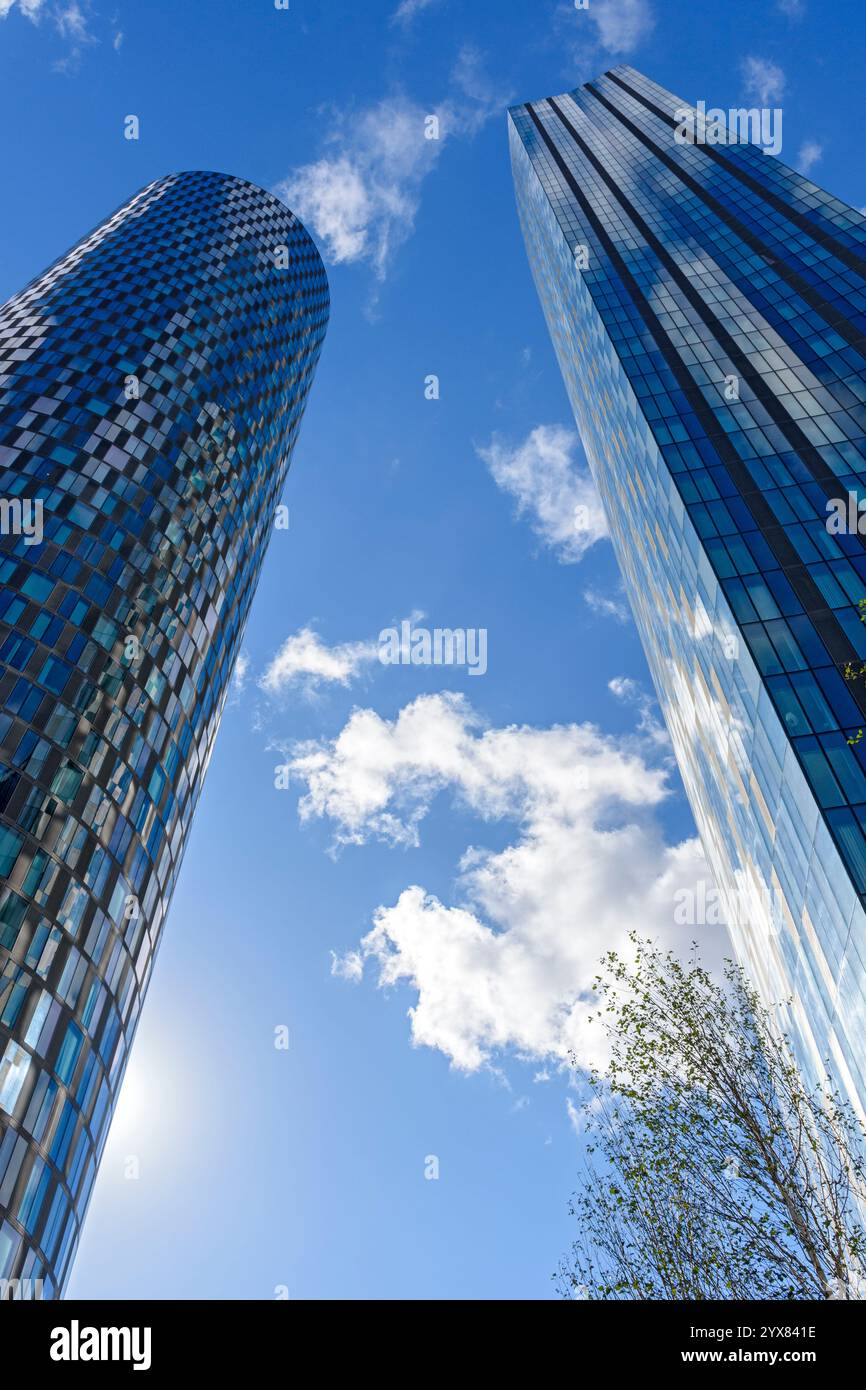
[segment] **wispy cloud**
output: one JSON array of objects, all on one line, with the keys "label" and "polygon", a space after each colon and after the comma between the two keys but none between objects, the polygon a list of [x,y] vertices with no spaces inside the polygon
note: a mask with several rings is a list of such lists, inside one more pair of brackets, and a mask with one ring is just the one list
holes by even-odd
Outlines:
[{"label": "wispy cloud", "polygon": [[70,74],[78,72],[85,50],[89,47],[96,45],[99,41],[89,27],[88,16],[89,12],[89,0],[85,0],[85,7],[73,0],[69,0],[51,12],[57,33],[68,45],[65,55],[53,64],[54,71]]},{"label": "wispy cloud", "polygon": [[68,74],[77,71],[85,49],[100,42],[90,28],[91,7],[90,0],[60,0],[50,4],[48,0],[0,0],[0,20],[5,20],[15,11],[35,24],[41,24],[43,19],[47,22],[42,28],[43,33],[55,35],[65,46],[65,53],[52,64],[54,71]]},{"label": "wispy cloud", "polygon": [[608,681],[608,688],[617,700],[636,709],[638,716],[638,731],[653,744],[662,747],[670,746],[670,739],[666,728],[659,718],[659,707],[654,695],[648,693],[641,683],[629,677],[615,677]]},{"label": "wispy cloud", "polygon": [[495,435],[489,444],[476,450],[488,467],[498,486],[516,499],[518,516],[528,515],[533,529],[564,563],[576,563],[593,544],[607,536],[608,530],[601,503],[588,470],[576,463],[578,440],[574,432],[562,426],[537,426],[519,445],[508,445]]},{"label": "wispy cloud", "polygon": [[474,46],[467,44],[461,47],[451,74],[452,92],[442,104],[446,134],[472,138],[491,120],[504,116],[506,109],[513,99],[513,94],[486,71],[483,54]]},{"label": "wispy cloud", "polygon": [[802,18],[806,11],[806,7],[805,0],[776,0],[776,8],[782,13],[790,18],[797,19]]},{"label": "wispy cloud", "polygon": [[244,652],[240,652],[237,658],[233,675],[233,688],[235,693],[240,695],[245,688],[251,665],[248,655]]},{"label": "wispy cloud", "polygon": [[391,17],[391,23],[406,26],[410,25],[419,14],[435,5],[439,4],[442,0],[402,0]]},{"label": "wispy cloud", "polygon": [[804,142],[797,155],[796,167],[801,174],[807,175],[823,155],[823,146],[817,141],[811,139]]},{"label": "wispy cloud", "polygon": [[93,42],[85,15],[79,4],[74,0],[70,1],[56,10],[54,16],[56,27],[61,36],[71,40],[76,43]]},{"label": "wispy cloud", "polygon": [[771,60],[749,54],[742,61],[740,67],[745,92],[749,100],[763,107],[778,105],[783,97],[786,79],[783,70]]},{"label": "wispy cloud", "polygon": [[363,978],[364,964],[363,956],[357,951],[351,951],[341,956],[331,950],[331,975],[353,983],[358,983]]},{"label": "wispy cloud", "polygon": [[511,94],[497,88],[484,73],[481,59],[475,49],[463,48],[453,71],[450,90],[438,105],[428,109],[398,93],[360,111],[334,112],[322,157],[293,171],[274,189],[321,241],[327,259],[336,264],[368,262],[380,281],[385,278],[395,251],[411,234],[420,204],[422,184],[436,166],[449,139],[473,137],[492,116],[506,109]]},{"label": "wispy cloud", "polygon": [[583,591],[583,599],[592,612],[601,617],[612,619],[617,622],[623,624],[627,623],[631,616],[622,587],[615,593],[606,593],[596,587],[588,586]]}]

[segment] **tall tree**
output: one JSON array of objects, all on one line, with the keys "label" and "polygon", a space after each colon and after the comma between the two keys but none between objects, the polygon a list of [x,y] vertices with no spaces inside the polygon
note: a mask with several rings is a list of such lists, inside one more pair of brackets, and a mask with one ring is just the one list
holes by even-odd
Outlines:
[{"label": "tall tree", "polygon": [[864,1131],[851,1108],[829,1084],[810,1089],[803,1081],[775,1012],[764,1007],[739,966],[726,962],[723,983],[713,978],[695,957],[685,963],[635,935],[631,962],[609,952],[595,986],[601,1003],[594,1019],[608,1034],[610,1060],[604,1071],[593,1070],[583,1112],[587,1134],[586,1170],[570,1207],[578,1225],[578,1237],[556,1276],[562,1295],[595,1299],[840,1299],[866,1297]]}]

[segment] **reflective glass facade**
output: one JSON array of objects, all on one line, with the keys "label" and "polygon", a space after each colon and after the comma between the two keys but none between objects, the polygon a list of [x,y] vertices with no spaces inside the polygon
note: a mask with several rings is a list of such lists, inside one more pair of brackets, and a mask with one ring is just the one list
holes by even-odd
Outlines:
[{"label": "reflective glass facade", "polygon": [[866,219],[760,149],[726,136],[718,143],[679,143],[684,102],[626,65],[568,94],[511,109],[509,131],[519,213],[535,280],[700,833],[725,906],[736,950],[768,999],[793,999],[785,1017],[805,1073],[817,1079],[826,1060],[841,1087],[863,1114],[866,1106],[866,555],[863,535],[831,532],[830,502],[866,496]]},{"label": "reflective glass facade", "polygon": [[327,323],[328,289],[323,265],[309,235],[282,202],[242,180],[210,172],[166,176],[142,190],[0,311],[0,1054],[0,1279],[43,1280],[43,1297],[59,1296],[68,1273],[112,1114]]}]

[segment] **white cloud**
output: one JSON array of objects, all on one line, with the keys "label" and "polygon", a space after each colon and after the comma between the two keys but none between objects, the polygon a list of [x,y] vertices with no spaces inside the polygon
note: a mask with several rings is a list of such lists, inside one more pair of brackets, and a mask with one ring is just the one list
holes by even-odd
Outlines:
[{"label": "white cloud", "polygon": [[474,1071],[506,1050],[543,1064],[565,1065],[573,1048],[583,1063],[603,1058],[603,1036],[586,1018],[593,1006],[590,987],[601,955],[609,947],[627,952],[630,928],[678,941],[684,930],[672,927],[675,889],[707,876],[698,842],[666,844],[655,812],[668,794],[667,776],[627,741],[607,738],[591,725],[485,729],[463,697],[447,693],[417,698],[389,722],[367,708],[355,710],[336,739],[299,745],[289,765],[306,787],[299,806],[302,819],[329,818],[338,843],[361,844],[376,837],[392,844],[413,845],[437,795],[446,791],[483,821],[506,821],[518,828],[514,842],[500,852],[470,846],[461,858],[455,903],[449,906],[417,884],[406,887],[392,905],[376,908],[372,928],[343,960],[342,973],[357,980],[360,961],[373,967],[379,986],[407,985],[416,995],[409,1013],[412,1043],[440,1049],[459,1070]]},{"label": "white cloud", "polygon": [[770,60],[750,55],[743,59],[741,65],[741,73],[747,97],[762,107],[775,106],[781,101],[785,87],[785,75],[781,68]]},{"label": "white cloud", "polygon": [[807,140],[801,147],[798,153],[796,167],[803,175],[807,175],[823,155],[823,146],[815,140]]},{"label": "white cloud", "polygon": [[608,681],[608,689],[620,702],[634,707],[638,713],[638,731],[652,743],[660,747],[669,746],[670,739],[665,726],[658,717],[658,705],[654,696],[646,691],[639,681],[625,677],[615,677]]},{"label": "white cloud", "polygon": [[599,45],[611,53],[631,53],[653,29],[655,20],[649,0],[591,0],[587,13],[596,26]]},{"label": "white cloud", "polygon": [[[355,156],[343,154],[335,158],[326,158],[302,167],[275,190],[325,243],[325,251],[335,265],[370,257],[382,271],[387,260],[392,231],[400,196],[394,184],[384,186],[369,179],[366,166],[375,153],[371,150]],[[405,231],[410,229],[414,213],[402,199],[402,219]]]},{"label": "white cloud", "polygon": [[574,462],[579,440],[574,432],[560,426],[535,427],[521,445],[507,446],[495,435],[489,446],[477,448],[477,452],[487,465],[497,485],[516,499],[518,515],[529,514],[533,529],[565,564],[577,562],[593,544],[607,536],[608,529],[601,503],[588,470]]},{"label": "white cloud", "polygon": [[359,982],[363,976],[364,962],[359,952],[355,951],[348,952],[341,957],[331,950],[331,975],[355,983]]},{"label": "white cloud", "polygon": [[616,594],[607,594],[595,587],[589,586],[583,590],[583,599],[592,612],[601,617],[610,618],[619,623],[624,624],[628,622],[631,616],[622,588]]},{"label": "white cloud", "polygon": [[88,29],[86,18],[80,6],[73,0],[55,12],[54,19],[59,33],[64,37],[78,43],[93,41]]},{"label": "white cloud", "polygon": [[[17,0],[18,8],[22,14],[33,22],[36,22],[44,6],[45,0]],[[0,0],[0,19],[5,19],[16,6],[16,0]]]},{"label": "white cloud", "polygon": [[[476,50],[462,49],[452,76],[452,92],[437,107],[425,108],[402,95],[391,96],[359,112],[336,113],[322,158],[297,168],[274,190],[322,242],[325,255],[334,264],[368,262],[380,280],[385,278],[393,253],[411,235],[420,202],[422,184],[437,164],[444,146],[451,137],[472,137],[492,115],[504,110],[510,98],[485,79]],[[432,117],[438,122],[438,138],[430,138]]]},{"label": "white cloud", "polygon": [[779,11],[791,18],[801,18],[805,13],[806,7],[805,0],[776,0],[776,5]]},{"label": "white cloud", "polygon": [[584,10],[577,10],[572,0],[561,0],[554,12],[550,46],[565,54],[571,68],[576,68],[586,77],[594,76],[605,64],[603,54],[623,55],[632,53],[652,32],[655,26],[655,16],[650,0],[593,0]]},{"label": "white cloud", "polygon": [[384,100],[355,118],[343,122],[332,138],[335,152],[295,171],[275,190],[323,242],[325,254],[334,263],[371,262],[378,278],[384,279],[393,251],[411,234],[419,204],[421,183],[437,164],[443,145],[443,131],[438,140],[425,138],[425,120],[431,113],[401,96]]},{"label": "white cloud", "polygon": [[608,683],[608,689],[614,694],[617,699],[631,701],[639,696],[641,689],[639,683],[631,678],[621,677],[614,677]]},{"label": "white cloud", "polygon": [[66,53],[52,64],[53,70],[70,74],[78,69],[84,49],[99,42],[89,28],[88,17],[91,11],[89,0],[83,5],[77,0],[67,0],[63,3],[56,3],[49,7],[45,0],[0,0],[0,20],[5,19],[15,10],[35,24],[44,16],[48,18],[55,32],[67,45]]},{"label": "white cloud", "polygon": [[456,93],[445,100],[441,108],[446,134],[473,137],[490,119],[504,118],[505,112],[512,99],[512,94],[495,83],[485,71],[482,55],[478,49],[467,43],[460,50],[450,78]]},{"label": "white cloud", "polygon": [[68,44],[66,55],[52,64],[55,71],[70,74],[76,72],[80,66],[84,50],[98,42],[94,34],[90,31],[85,11],[76,0],[70,0],[65,4],[60,6],[51,12],[56,31]]},{"label": "white cloud", "polygon": [[248,655],[242,651],[239,654],[236,660],[233,676],[233,687],[235,694],[240,695],[243,691],[245,687],[251,664]]},{"label": "white cloud", "polygon": [[440,3],[440,0],[402,0],[391,18],[391,24],[409,25],[414,19],[418,15],[435,4]]},{"label": "white cloud", "polygon": [[336,683],[346,687],[371,662],[378,659],[378,644],[374,642],[350,642],[328,646],[313,629],[305,627],[286,639],[259,681],[260,688],[270,695],[278,695],[293,686],[301,685],[309,692],[323,684]]}]

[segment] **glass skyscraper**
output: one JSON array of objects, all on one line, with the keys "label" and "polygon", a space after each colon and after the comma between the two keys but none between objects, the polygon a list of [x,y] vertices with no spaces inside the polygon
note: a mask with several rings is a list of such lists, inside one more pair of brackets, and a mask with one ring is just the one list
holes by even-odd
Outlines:
[{"label": "glass skyscraper", "polygon": [[866,549],[857,525],[857,501],[866,497],[866,218],[756,146],[683,119],[687,104],[625,65],[566,95],[513,108],[508,117],[519,213],[532,270],[706,854],[723,901],[738,954],[767,1000],[792,1000],[783,1013],[807,1080],[818,1080],[827,1061],[839,1086],[863,1116],[866,1102]]},{"label": "glass skyscraper", "polygon": [[325,270],[310,236],[280,200],[239,178],[196,172],[168,176],[146,186],[0,311],[0,1151],[0,1280],[42,1281],[43,1297],[59,1296],[68,1273],[134,1034],[327,324],[329,299]]}]

